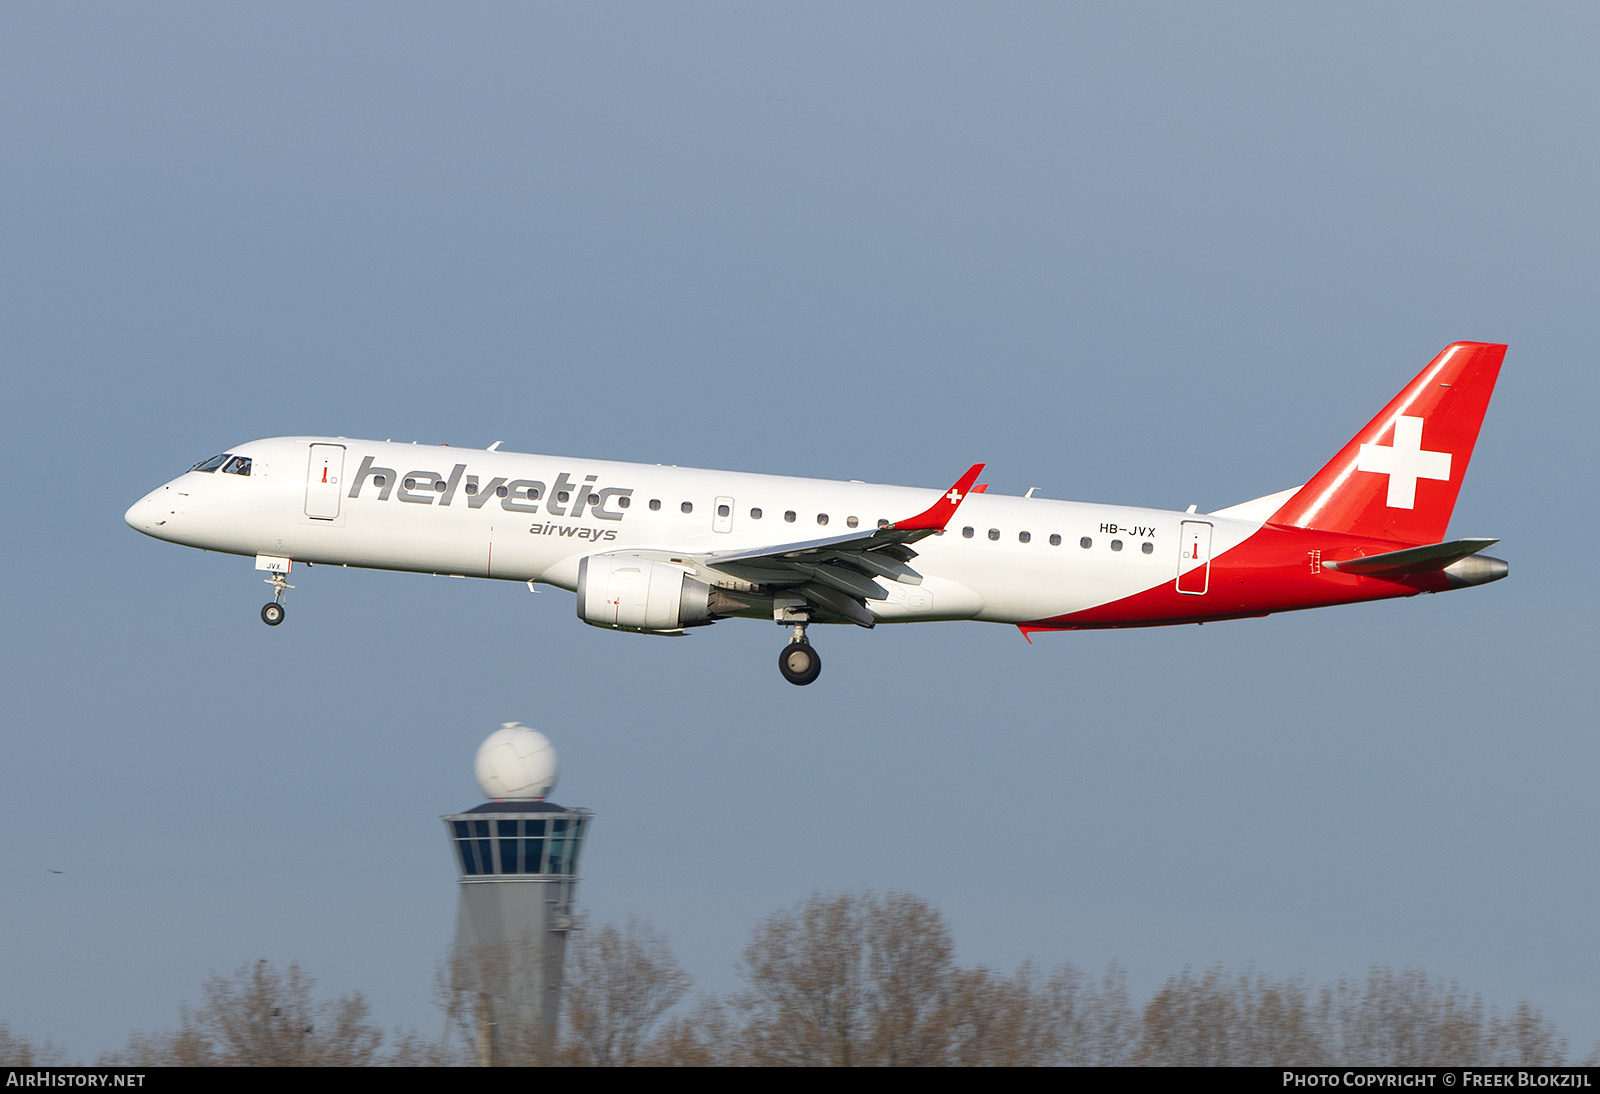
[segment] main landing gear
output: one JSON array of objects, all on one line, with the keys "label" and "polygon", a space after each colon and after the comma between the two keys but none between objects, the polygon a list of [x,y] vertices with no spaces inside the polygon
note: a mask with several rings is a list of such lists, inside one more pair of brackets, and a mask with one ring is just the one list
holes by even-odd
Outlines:
[{"label": "main landing gear", "polygon": [[273,601],[263,606],[260,614],[263,622],[269,626],[278,626],[285,618],[285,609],[283,603],[287,590],[295,587],[287,583],[285,574],[274,572],[264,581],[274,589],[275,596]]},{"label": "main landing gear", "polygon": [[780,672],[787,681],[798,686],[808,685],[816,680],[820,674],[821,666],[820,657],[806,638],[806,623],[796,623],[790,641],[780,653],[779,662]]}]

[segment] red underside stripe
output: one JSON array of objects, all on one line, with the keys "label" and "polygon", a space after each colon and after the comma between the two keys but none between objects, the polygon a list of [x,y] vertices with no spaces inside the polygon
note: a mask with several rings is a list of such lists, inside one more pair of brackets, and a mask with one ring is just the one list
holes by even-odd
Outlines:
[{"label": "red underside stripe", "polygon": [[1393,540],[1375,540],[1320,531],[1267,525],[1240,544],[1212,559],[1207,592],[1196,595],[1177,592],[1176,573],[1162,584],[1121,599],[1073,613],[1018,624],[1024,634],[1037,631],[1156,626],[1264,616],[1276,612],[1407,596],[1449,588],[1448,581],[1440,571],[1383,578],[1339,573],[1320,567],[1320,560],[1342,560],[1396,550]]}]

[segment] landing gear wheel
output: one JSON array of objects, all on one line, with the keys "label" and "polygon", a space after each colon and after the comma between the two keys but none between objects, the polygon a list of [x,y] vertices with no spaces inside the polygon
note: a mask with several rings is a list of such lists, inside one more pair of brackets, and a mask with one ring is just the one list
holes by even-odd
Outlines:
[{"label": "landing gear wheel", "polygon": [[286,574],[289,563],[285,562],[285,570],[281,572],[274,570],[264,580],[273,590],[275,595],[274,600],[263,607],[260,614],[263,622],[269,626],[277,626],[283,621],[285,614],[283,602],[288,590],[295,587],[287,583]]},{"label": "landing gear wheel", "polygon": [[821,663],[820,657],[808,641],[790,642],[780,653],[779,664],[780,672],[787,681],[798,686],[808,685],[817,679],[820,674]]}]

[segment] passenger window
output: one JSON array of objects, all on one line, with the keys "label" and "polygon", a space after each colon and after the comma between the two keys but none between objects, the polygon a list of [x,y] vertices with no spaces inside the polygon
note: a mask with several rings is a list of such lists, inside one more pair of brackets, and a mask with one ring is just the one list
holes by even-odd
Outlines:
[{"label": "passenger window", "polygon": [[795,511],[786,511],[784,515],[784,521],[793,523],[796,519],[796,515]]},{"label": "passenger window", "polygon": [[731,514],[731,508],[727,505],[724,504],[717,507],[717,516],[723,518],[729,517]]},{"label": "passenger window", "polygon": [[854,529],[859,526],[859,519],[855,516],[849,516],[846,521],[847,527]]},{"label": "passenger window", "polygon": [[214,456],[195,465],[190,470],[196,472],[204,472],[209,473],[214,472],[230,458],[230,454],[225,453]]},{"label": "passenger window", "polygon": [[988,538],[992,541],[997,541],[1000,537],[1000,531],[996,528],[991,528],[988,533]]},{"label": "passenger window", "polygon": [[685,501],[680,506],[681,511],[686,514],[692,513],[693,509],[693,505],[691,502]]},{"label": "passenger window", "polygon": [[750,511],[750,518],[758,520],[762,518],[762,510],[759,508],[752,508]]},{"label": "passenger window", "polygon": [[819,513],[817,516],[817,522],[819,526],[824,526],[828,524],[829,518],[827,514],[823,513]]},{"label": "passenger window", "polygon": [[598,506],[600,501],[599,494],[590,493],[586,502],[591,506]]},{"label": "passenger window", "polygon": [[1025,544],[1031,542],[1031,532],[1023,531],[1018,534],[1019,543],[1020,542]]},{"label": "passenger window", "polygon": [[1111,541],[1110,547],[1113,552],[1120,552],[1123,547],[1123,542],[1117,538]]},{"label": "passenger window", "polygon": [[437,492],[444,492],[447,488],[447,482],[443,479],[435,479],[434,488]]},{"label": "passenger window", "polygon": [[509,488],[503,485],[496,488],[496,496],[503,498],[507,497],[509,494]]},{"label": "passenger window", "polygon": [[1092,539],[1088,536],[1080,538],[1080,547],[1087,549],[1092,548]]},{"label": "passenger window", "polygon": [[630,507],[631,503],[631,499],[629,495],[624,494],[618,496],[616,499],[616,503],[619,508],[625,509]]},{"label": "passenger window", "polygon": [[478,491],[478,484],[470,482],[465,485],[464,490],[467,495],[472,496],[476,495]]},{"label": "passenger window", "polygon": [[222,467],[223,473],[247,476],[251,475],[252,461],[249,457],[235,457]]},{"label": "passenger window", "polygon": [[1142,544],[1141,549],[1144,554],[1151,554],[1154,550],[1154,543],[1146,541]]},{"label": "passenger window", "polygon": [[570,499],[570,493],[567,491],[559,491],[557,498],[558,502],[565,505]]},{"label": "passenger window", "polygon": [[658,511],[661,507],[661,503],[660,499],[650,499],[648,508],[653,511]]},{"label": "passenger window", "polygon": [[880,519],[877,523],[877,527],[880,529],[886,529],[890,526],[890,522],[886,519]]},{"label": "passenger window", "polygon": [[1052,534],[1049,538],[1050,545],[1055,546],[1060,546],[1062,542],[1062,537],[1058,534]]},{"label": "passenger window", "polygon": [[972,526],[967,526],[962,529],[963,538],[973,538],[975,530]]}]

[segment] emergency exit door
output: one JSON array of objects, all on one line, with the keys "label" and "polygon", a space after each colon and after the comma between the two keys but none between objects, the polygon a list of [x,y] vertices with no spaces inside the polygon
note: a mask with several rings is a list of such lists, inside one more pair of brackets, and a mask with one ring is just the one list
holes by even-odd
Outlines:
[{"label": "emergency exit door", "polygon": [[305,506],[306,515],[311,518],[329,520],[339,517],[345,447],[340,445],[312,444],[310,450]]},{"label": "emergency exit door", "polygon": [[1184,521],[1181,526],[1180,544],[1181,548],[1176,588],[1179,593],[1198,595],[1206,593],[1209,580],[1209,566],[1213,526],[1206,522]]}]

